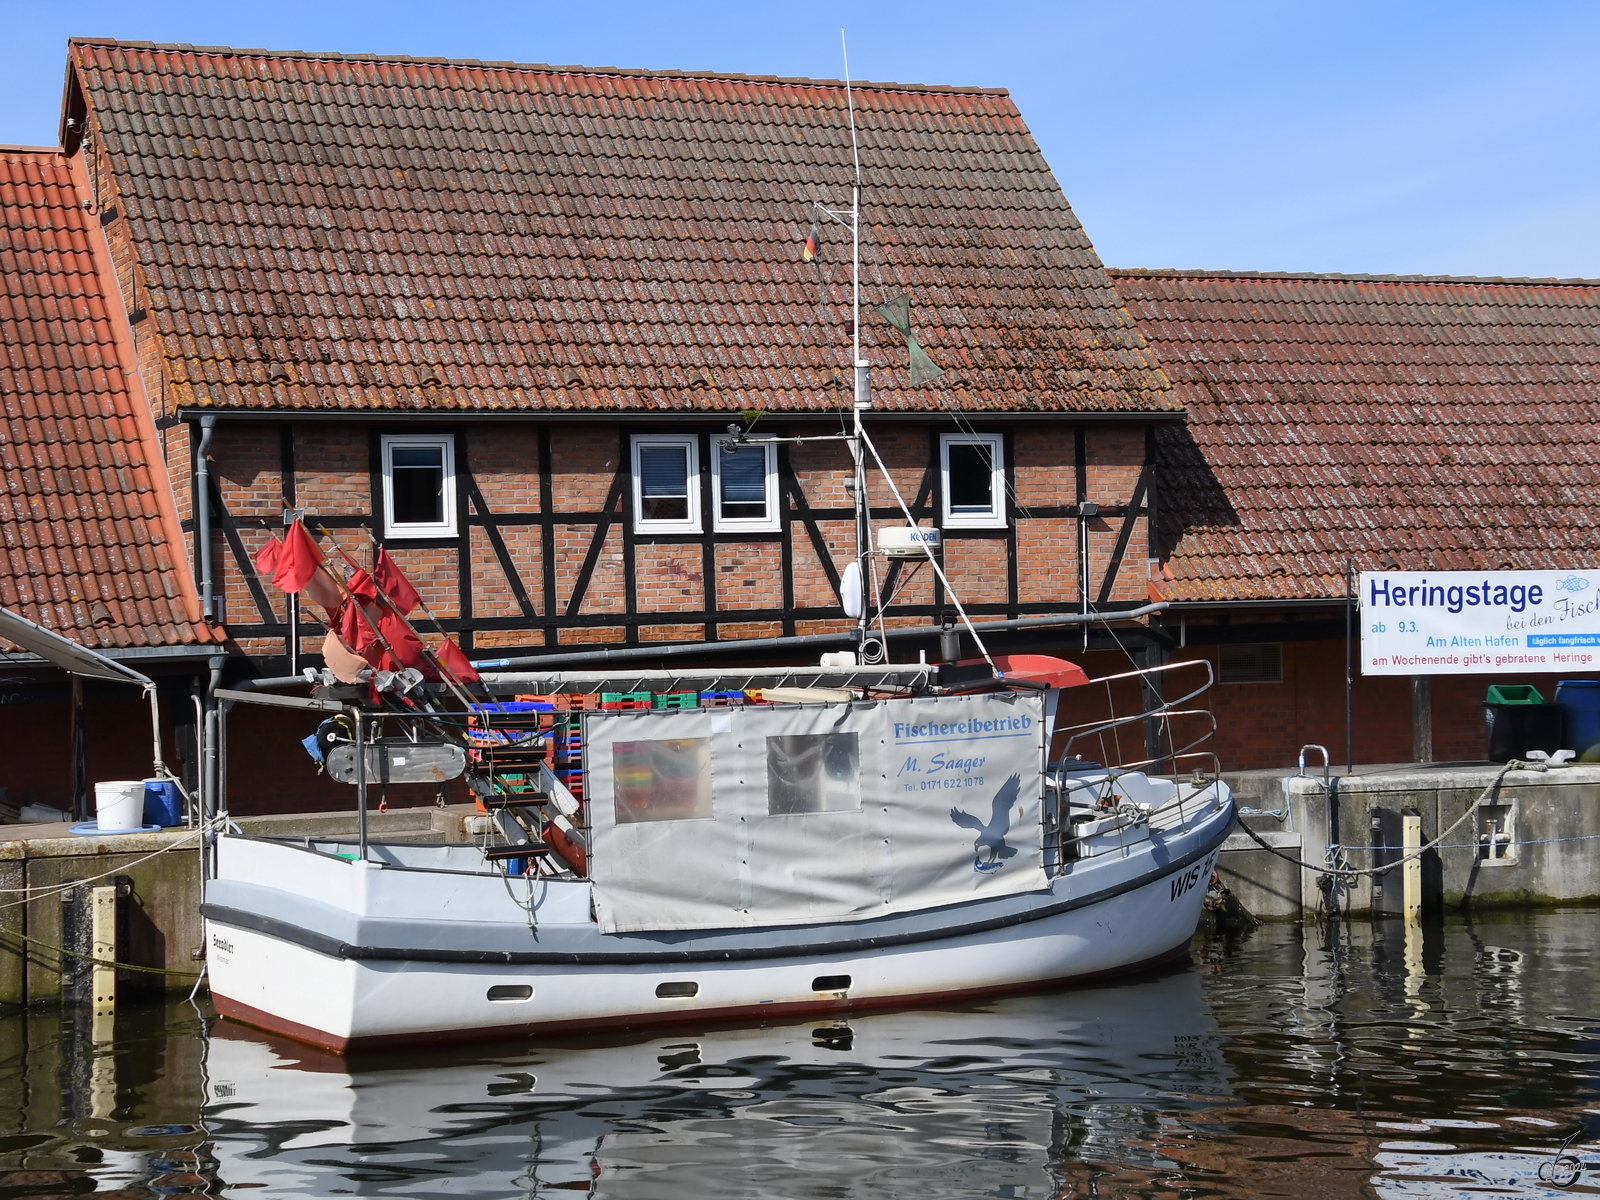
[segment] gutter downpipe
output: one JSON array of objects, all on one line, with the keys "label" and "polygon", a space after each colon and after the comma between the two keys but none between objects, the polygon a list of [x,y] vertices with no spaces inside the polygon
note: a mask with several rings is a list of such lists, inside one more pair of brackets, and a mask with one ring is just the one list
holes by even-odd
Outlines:
[{"label": "gutter downpipe", "polygon": [[205,695],[204,708],[205,723],[202,780],[202,813],[208,831],[203,840],[206,849],[204,874],[207,879],[215,877],[216,869],[215,837],[216,832],[212,824],[220,808],[220,789],[221,777],[219,752],[220,716],[216,693],[226,661],[226,656],[216,655],[209,659],[210,673]]},{"label": "gutter downpipe", "polygon": [[215,623],[215,607],[213,593],[211,530],[209,495],[209,451],[217,417],[208,414],[200,419],[201,437],[197,451],[196,490],[198,494],[195,500],[199,546],[201,595],[203,618],[208,625]]}]

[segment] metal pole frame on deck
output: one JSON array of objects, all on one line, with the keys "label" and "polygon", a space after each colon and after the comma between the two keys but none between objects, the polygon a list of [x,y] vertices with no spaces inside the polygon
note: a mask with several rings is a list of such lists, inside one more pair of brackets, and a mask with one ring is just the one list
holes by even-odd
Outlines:
[{"label": "metal pole frame on deck", "polygon": [[358,811],[358,850],[360,861],[365,862],[367,858],[368,845],[367,794],[366,760],[364,735],[365,715],[360,709],[353,709],[354,727],[354,740],[356,763],[356,780]]},{"label": "metal pole frame on deck", "polygon": [[362,857],[366,855],[365,756],[362,744],[363,728],[361,711],[338,701],[284,696],[246,690],[249,682],[236,689],[216,689],[215,696],[219,703],[218,738],[219,765],[218,812],[225,812],[226,742],[226,717],[233,704],[239,702],[325,713],[346,713],[354,718],[356,732],[360,838]]}]

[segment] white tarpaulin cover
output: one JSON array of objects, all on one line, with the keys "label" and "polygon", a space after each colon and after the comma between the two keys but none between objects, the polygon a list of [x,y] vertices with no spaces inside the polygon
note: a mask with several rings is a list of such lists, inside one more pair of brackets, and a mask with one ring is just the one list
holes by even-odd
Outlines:
[{"label": "white tarpaulin cover", "polygon": [[1044,888],[1040,820],[1044,748],[1044,696],[1039,693],[1001,693],[972,696],[797,706],[774,705],[590,715],[586,737],[595,911],[602,932],[783,926],[865,918]]}]

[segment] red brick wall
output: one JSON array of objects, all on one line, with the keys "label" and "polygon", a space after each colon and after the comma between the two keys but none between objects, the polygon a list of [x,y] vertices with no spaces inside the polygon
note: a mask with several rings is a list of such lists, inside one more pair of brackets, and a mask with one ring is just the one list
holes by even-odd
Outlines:
[{"label": "red brick wall", "polygon": [[[1345,762],[1344,642],[1334,641],[1283,642],[1283,682],[1278,684],[1217,684],[1206,697],[1219,726],[1214,746],[1225,770],[1294,766],[1300,746],[1313,742],[1327,747],[1336,763]],[[1438,761],[1482,760],[1487,752],[1483,703],[1490,684],[1531,683],[1551,702],[1559,676],[1433,676],[1432,697],[1434,758]],[[1355,675],[1351,692],[1356,763],[1402,763],[1412,761],[1411,678]],[[1174,653],[1174,658],[1206,658],[1216,665],[1215,647],[1191,647]],[[1179,681],[1176,676],[1168,685],[1168,696],[1174,695]]]},{"label": "red brick wall", "polygon": [[[66,703],[30,703],[4,706],[0,737],[0,784],[7,789],[7,801],[14,805],[42,804],[70,812],[71,803],[71,772],[70,705]],[[142,779],[151,775],[153,766],[148,703],[139,699],[104,699],[91,697],[85,700],[86,751],[89,805],[93,806],[93,783],[99,781]],[[163,694],[163,744],[169,767],[179,770],[170,718],[172,704],[186,702]]]},{"label": "red brick wall", "polygon": [[[495,514],[539,512],[540,508],[538,430],[533,424],[525,423],[501,423],[469,429],[465,440],[467,462],[475,478],[489,512]],[[556,462],[554,441],[552,447],[552,464]]]},{"label": "red brick wall", "polygon": [[[470,555],[473,584],[473,614],[479,618],[518,617],[522,611],[485,529],[470,528]],[[533,526],[500,528],[500,536],[535,613],[543,614],[543,557],[541,531]]]},{"label": "red brick wall", "polygon": [[781,579],[781,546],[774,541],[717,545],[715,556],[717,569],[716,590],[719,611],[735,611],[740,609],[781,607],[781,590],[775,602],[772,593],[775,582]]},{"label": "red brick wall", "polygon": [[[371,451],[368,430],[362,426],[325,423],[301,423],[293,427],[296,504],[314,515],[371,515]],[[233,426],[225,431],[233,438]]]}]

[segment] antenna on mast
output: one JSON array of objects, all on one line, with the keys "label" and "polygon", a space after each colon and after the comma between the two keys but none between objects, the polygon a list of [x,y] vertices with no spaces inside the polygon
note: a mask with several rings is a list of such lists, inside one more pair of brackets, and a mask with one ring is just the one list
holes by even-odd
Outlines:
[{"label": "antenna on mast", "polygon": [[[853,434],[852,449],[855,475],[856,539],[857,574],[863,591],[872,548],[867,490],[867,477],[863,445],[865,438],[861,412],[871,407],[870,368],[861,353],[860,229],[861,223],[861,171],[845,30],[840,28],[853,163],[852,203],[849,215],[852,238],[852,306]],[[859,642],[863,661],[880,661],[886,648],[881,640],[874,655],[870,656],[867,636],[870,614],[864,594],[857,617]],[[881,597],[876,597],[879,604],[881,621]]]},{"label": "antenna on mast", "polygon": [[854,173],[851,215],[852,243],[852,319],[854,380],[855,384],[854,404],[857,410],[871,407],[868,366],[861,357],[860,302],[860,197],[862,185],[857,132],[854,118],[853,95],[845,30],[841,27],[841,38]]}]

